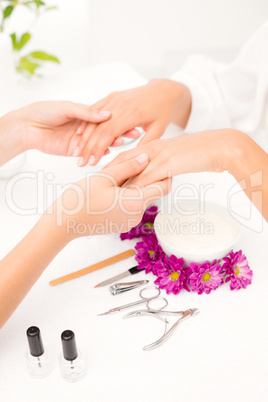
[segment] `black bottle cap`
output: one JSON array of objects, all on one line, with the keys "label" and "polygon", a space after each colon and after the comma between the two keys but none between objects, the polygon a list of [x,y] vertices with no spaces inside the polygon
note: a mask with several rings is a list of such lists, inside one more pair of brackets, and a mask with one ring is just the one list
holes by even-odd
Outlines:
[{"label": "black bottle cap", "polygon": [[78,355],[77,350],[75,338],[75,334],[70,330],[66,330],[62,332],[61,337],[62,342],[63,354],[64,358],[69,361],[72,361],[76,359]]},{"label": "black bottle cap", "polygon": [[44,352],[44,349],[42,340],[40,330],[38,327],[34,326],[27,328],[27,336],[30,352],[31,355],[37,357],[41,356]]}]

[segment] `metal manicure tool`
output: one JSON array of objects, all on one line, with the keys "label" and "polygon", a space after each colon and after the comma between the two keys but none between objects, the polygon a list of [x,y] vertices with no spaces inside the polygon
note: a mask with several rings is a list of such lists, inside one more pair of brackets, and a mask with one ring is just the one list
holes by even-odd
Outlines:
[{"label": "metal manicure tool", "polygon": [[140,281],[129,282],[123,283],[117,283],[111,286],[110,287],[109,289],[112,295],[116,295],[124,292],[129,291],[143,285],[147,284],[150,281],[148,280],[142,280]]},{"label": "metal manicure tool", "polygon": [[[156,301],[155,300],[151,300],[147,302],[147,310],[138,310],[130,313],[123,317],[124,319],[129,318],[135,317],[146,316],[154,317],[160,320],[165,323],[165,328],[163,336],[154,342],[142,348],[145,351],[152,350],[160,346],[169,339],[174,332],[178,325],[184,320],[200,312],[198,309],[194,308],[183,311],[169,311],[161,310],[168,304],[164,304],[164,305],[157,308],[152,308],[152,304]],[[180,314],[181,316],[175,323],[175,324],[168,329],[169,321],[163,316],[175,316]],[[161,299],[163,298],[158,298]]]},{"label": "metal manicure tool", "polygon": [[[157,297],[161,294],[160,289],[154,286],[149,286],[147,287],[142,289],[139,294],[141,298],[141,299],[135,302],[134,302],[111,309],[106,312],[99,314],[98,315],[98,316],[112,314],[131,307],[144,303],[148,303],[149,301],[157,298],[158,299],[163,299],[165,303],[166,303],[164,307],[168,304],[167,300],[161,297],[162,298]],[[152,291],[151,293],[150,291],[151,297],[146,297],[146,292],[148,295],[150,288]]]},{"label": "metal manicure tool", "polygon": [[[168,311],[162,310],[168,305],[168,301],[164,297],[159,297],[161,292],[157,287],[153,286],[149,286],[142,289],[139,294],[141,298],[141,300],[121,306],[111,309],[104,313],[98,315],[105,315],[110,314],[121,311],[121,310],[132,307],[139,304],[146,303],[147,309],[134,311],[130,313],[123,317],[124,318],[138,317],[143,316],[147,316],[154,317],[165,323],[165,331],[162,337],[154,342],[144,347],[143,350],[148,351],[156,348],[162,345],[166,341],[167,341],[174,332],[178,325],[184,320],[200,312],[198,309],[194,308],[183,311]],[[171,316],[182,315],[169,330],[167,327],[169,323],[168,320],[163,316]],[[153,308],[153,303],[155,306],[157,302],[158,308]],[[151,297],[148,297],[150,293]]]}]

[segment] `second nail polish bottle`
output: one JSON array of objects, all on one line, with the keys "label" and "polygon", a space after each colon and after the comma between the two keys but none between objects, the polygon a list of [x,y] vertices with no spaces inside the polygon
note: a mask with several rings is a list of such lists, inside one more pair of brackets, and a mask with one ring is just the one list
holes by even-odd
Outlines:
[{"label": "second nail polish bottle", "polygon": [[77,348],[76,344],[75,335],[73,331],[69,330],[62,331],[61,337],[63,353],[60,356],[60,366],[62,375],[66,380],[71,381],[78,381],[84,376],[85,372],[85,365],[81,353]]}]

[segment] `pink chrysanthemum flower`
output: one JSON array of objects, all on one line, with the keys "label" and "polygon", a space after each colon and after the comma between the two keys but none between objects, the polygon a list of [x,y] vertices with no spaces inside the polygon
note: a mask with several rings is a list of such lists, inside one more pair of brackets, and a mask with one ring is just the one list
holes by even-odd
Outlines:
[{"label": "pink chrysanthemum flower", "polygon": [[154,265],[154,269],[158,277],[154,283],[159,286],[160,289],[165,289],[167,294],[173,293],[174,294],[178,294],[182,289],[190,290],[187,284],[187,277],[185,272],[183,268],[184,264],[184,260],[182,258],[178,259],[172,254],[169,259],[164,253],[162,260],[160,260]]},{"label": "pink chrysanthemum flower", "polygon": [[157,261],[162,258],[163,252],[161,246],[159,245],[155,234],[154,234],[143,237],[142,241],[136,244],[135,249],[137,250],[136,257],[135,257],[138,263],[138,269],[145,269],[146,274],[152,271],[154,275],[155,273],[154,266]]},{"label": "pink chrysanthemum flower", "polygon": [[242,288],[246,288],[247,285],[251,284],[253,272],[251,271],[246,258],[242,253],[241,249],[240,251],[236,252],[231,251],[227,257],[223,258],[225,262],[221,268],[226,271],[227,278],[226,276],[225,282],[231,281],[230,284],[230,289],[232,290],[236,289],[238,290]]},{"label": "pink chrysanthemum flower", "polygon": [[125,233],[121,233],[120,236],[121,240],[137,238],[144,236],[150,235],[154,233],[154,227],[153,229],[154,221],[158,212],[158,208],[156,206],[152,206],[145,211],[141,221],[138,225],[134,227],[129,231]]},{"label": "pink chrysanthemum flower", "polygon": [[191,285],[192,291],[196,291],[199,294],[205,293],[208,294],[213,290],[218,288],[223,282],[224,273],[222,273],[222,267],[216,260],[211,263],[208,261],[202,264],[195,263],[195,262],[190,263],[190,266],[188,270],[189,274],[188,284]]}]

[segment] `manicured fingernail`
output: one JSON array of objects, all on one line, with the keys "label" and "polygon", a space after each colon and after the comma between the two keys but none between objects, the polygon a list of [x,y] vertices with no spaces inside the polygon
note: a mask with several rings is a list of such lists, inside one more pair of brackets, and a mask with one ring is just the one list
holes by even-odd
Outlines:
[{"label": "manicured fingernail", "polygon": [[116,138],[114,141],[114,146],[119,146],[124,144],[124,140],[121,138]]},{"label": "manicured fingernail", "polygon": [[140,137],[141,135],[141,133],[139,131],[135,130],[132,132],[133,138],[135,138],[135,139]]},{"label": "manicured fingernail", "polygon": [[92,154],[89,159],[89,162],[88,163],[90,166],[94,164],[95,160],[95,158]]},{"label": "manicured fingernail", "polygon": [[75,157],[79,156],[80,152],[79,146],[78,148],[77,146],[74,150],[73,155]]},{"label": "manicured fingernail", "polygon": [[83,125],[81,124],[79,124],[78,129],[77,127],[76,134],[80,135],[78,134],[82,134],[83,130]]},{"label": "manicured fingernail", "polygon": [[101,110],[99,113],[100,115],[106,117],[110,115],[112,113],[109,111],[105,111]]},{"label": "manicured fingernail", "polygon": [[83,164],[83,160],[84,162],[83,157],[82,157],[80,158],[79,159],[77,163],[77,165],[81,167]]},{"label": "manicured fingernail", "polygon": [[148,162],[148,155],[144,153],[144,154],[139,155],[136,159],[140,164],[144,164]]}]

